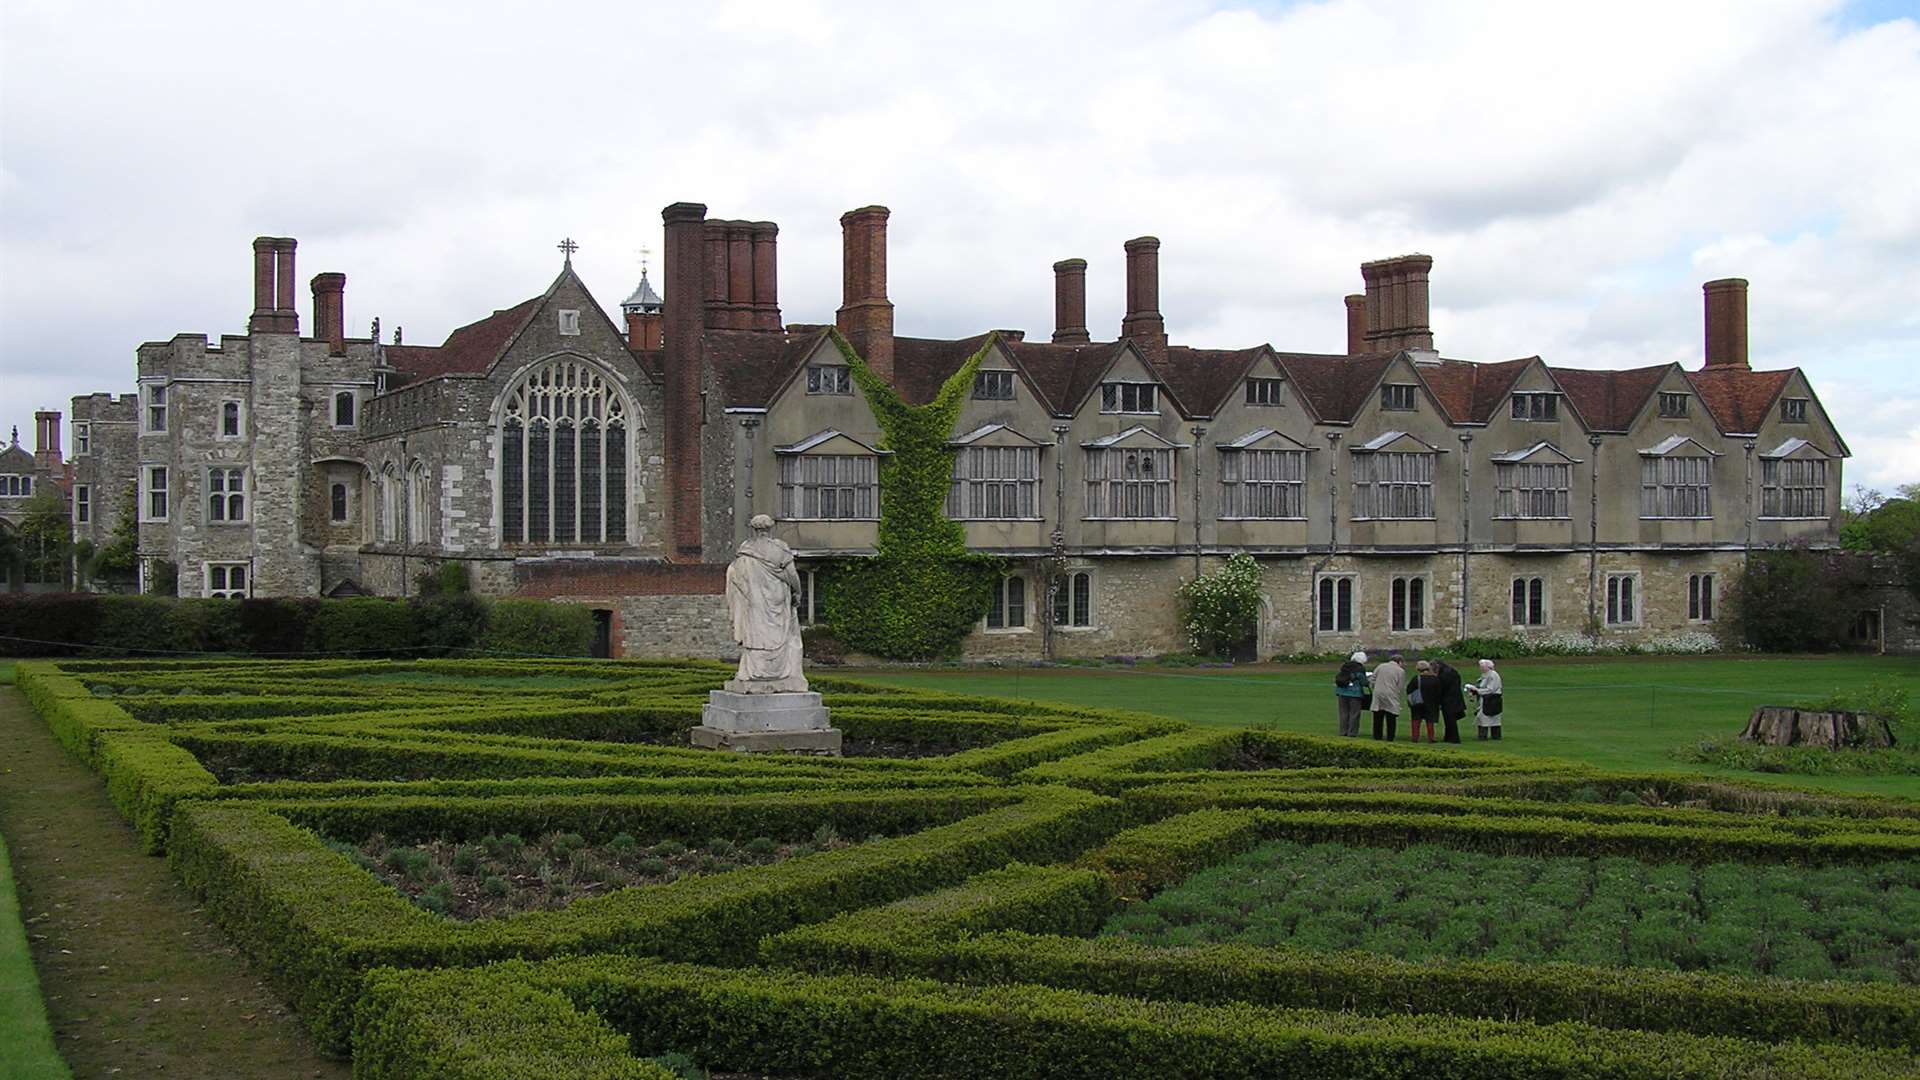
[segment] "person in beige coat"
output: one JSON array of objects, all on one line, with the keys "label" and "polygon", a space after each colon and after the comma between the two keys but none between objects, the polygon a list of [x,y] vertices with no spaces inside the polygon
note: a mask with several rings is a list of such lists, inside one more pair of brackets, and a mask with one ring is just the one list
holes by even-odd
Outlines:
[{"label": "person in beige coat", "polygon": [[1380,664],[1373,672],[1372,710],[1373,714],[1373,738],[1380,741],[1384,727],[1386,741],[1395,741],[1398,715],[1402,709],[1407,674],[1400,663],[1400,653],[1394,651],[1387,661]]}]

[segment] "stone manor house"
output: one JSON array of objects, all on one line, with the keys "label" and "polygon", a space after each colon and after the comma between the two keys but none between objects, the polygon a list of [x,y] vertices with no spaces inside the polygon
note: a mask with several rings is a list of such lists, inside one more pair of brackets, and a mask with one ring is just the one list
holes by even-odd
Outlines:
[{"label": "stone manor house", "polygon": [[[872,551],[880,502],[881,433],[830,334],[836,330],[909,401],[924,402],[977,351],[987,351],[956,430],[949,516],[964,523],[970,546],[1006,556],[1010,570],[964,651],[972,656],[1089,656],[1182,651],[1175,587],[1239,551],[1259,560],[1265,584],[1258,653],[1424,645],[1463,636],[1565,633],[1628,639],[1715,626],[1722,585],[1754,545],[1834,543],[1846,446],[1800,370],[1749,367],[1745,280],[1706,283],[1704,362],[1590,370],[1553,367],[1537,356],[1483,363],[1442,357],[1429,327],[1429,257],[1412,255],[1363,264],[1364,293],[1346,297],[1346,349],[1334,354],[1174,344],[1159,308],[1159,240],[1127,241],[1125,318],[1103,341],[1085,325],[1085,261],[1053,264],[1057,324],[1045,342],[1006,329],[957,340],[899,337],[887,288],[887,209],[871,206],[844,214],[843,302],[832,325],[782,322],[774,223],[708,218],[705,206],[680,202],[664,209],[664,297],[643,277],[615,320],[596,303],[568,260],[546,290],[453,331],[437,346],[346,335],[343,273],[315,275],[307,336],[296,308],[295,240],[262,236],[253,243],[254,306],[244,335],[183,334],[139,346],[137,395],[76,397],[72,404],[75,532],[101,542],[127,506],[135,508],[144,565],[175,564],[182,596],[408,594],[423,570],[462,561],[478,591],[578,601],[598,612],[602,649],[615,655],[728,654],[720,574],[753,513],[767,512],[807,565]],[[821,614],[810,570],[802,617]]]}]

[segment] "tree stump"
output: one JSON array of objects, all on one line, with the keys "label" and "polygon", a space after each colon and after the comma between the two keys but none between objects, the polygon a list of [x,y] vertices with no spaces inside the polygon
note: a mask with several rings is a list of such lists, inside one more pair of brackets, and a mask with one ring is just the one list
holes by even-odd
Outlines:
[{"label": "tree stump", "polygon": [[1829,749],[1890,747],[1895,744],[1889,720],[1882,716],[1846,711],[1813,711],[1777,706],[1763,706],[1755,709],[1740,739],[1766,745],[1819,747]]}]

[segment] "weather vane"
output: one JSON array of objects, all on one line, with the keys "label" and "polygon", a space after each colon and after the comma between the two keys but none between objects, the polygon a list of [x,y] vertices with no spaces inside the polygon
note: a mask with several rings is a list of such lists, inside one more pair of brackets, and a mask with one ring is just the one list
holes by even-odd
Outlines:
[{"label": "weather vane", "polygon": [[570,238],[566,238],[558,245],[558,249],[562,251],[567,264],[570,265],[571,259],[571,255],[578,250],[579,245]]}]

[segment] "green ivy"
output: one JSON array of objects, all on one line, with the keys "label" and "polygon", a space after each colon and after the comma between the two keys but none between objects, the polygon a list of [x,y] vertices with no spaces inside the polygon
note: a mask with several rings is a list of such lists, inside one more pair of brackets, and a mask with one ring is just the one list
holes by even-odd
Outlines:
[{"label": "green ivy", "polygon": [[953,455],[948,444],[978,368],[995,336],[948,378],[930,403],[912,406],[874,372],[837,331],[832,335],[881,430],[881,448],[891,452],[879,461],[880,514],[876,555],[871,559],[845,560],[828,571],[824,592],[827,621],[849,649],[887,658],[913,660],[950,655],[988,608],[1004,561],[967,551],[963,526],[944,517],[943,507],[952,477]]}]

